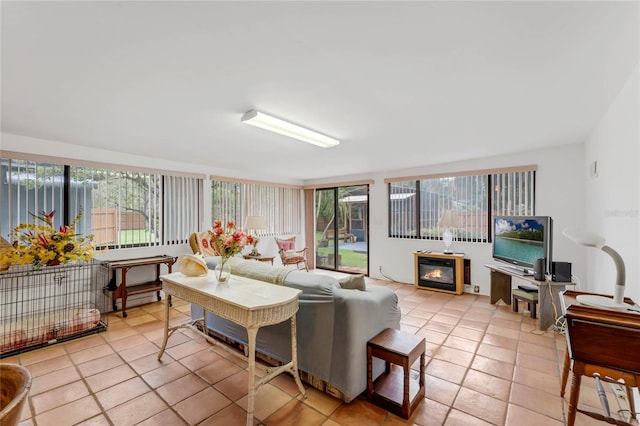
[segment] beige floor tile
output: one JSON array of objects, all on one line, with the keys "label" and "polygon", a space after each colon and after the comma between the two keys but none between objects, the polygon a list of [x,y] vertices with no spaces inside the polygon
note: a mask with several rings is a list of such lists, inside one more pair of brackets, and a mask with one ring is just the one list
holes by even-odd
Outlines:
[{"label": "beige floor tile", "polygon": [[173,407],[180,416],[186,420],[188,424],[196,424],[213,415],[233,402],[216,390],[208,386],[202,391],[184,400],[177,403]]},{"label": "beige floor tile", "polygon": [[485,394],[488,396],[504,401],[508,401],[511,385],[511,381],[507,380],[482,372],[473,369],[469,369],[462,384],[463,387],[477,391]]},{"label": "beige floor tile", "polygon": [[514,367],[513,363],[501,361],[478,355],[477,354],[472,363],[471,368],[480,371],[508,380],[511,380],[513,376]]},{"label": "beige floor tile", "polygon": [[51,426],[74,425],[87,419],[95,417],[101,413],[100,408],[93,397],[87,396],[70,403],[45,412],[40,415],[36,416],[36,421],[39,426]]},{"label": "beige floor tile", "polygon": [[[507,415],[505,423],[506,426],[511,426],[509,425],[518,426],[563,426],[564,422],[545,416],[541,414],[513,404],[509,404],[507,410]],[[585,425],[582,423],[578,423],[576,424]]]},{"label": "beige floor tile", "polygon": [[203,390],[210,386],[203,379],[192,373],[164,385],[155,390],[169,405],[173,405]]},{"label": "beige floor tile", "polygon": [[[336,426],[369,424],[374,425],[483,425],[490,424],[555,426],[563,423],[565,401],[559,397],[559,372],[566,348],[565,337],[550,331],[540,332],[528,316],[511,312],[511,307],[503,304],[491,305],[488,297],[467,294],[456,296],[418,289],[413,286],[367,278],[368,285],[389,287],[397,292],[403,312],[402,329],[425,338],[426,366],[426,397],[408,420],[389,413],[361,398],[347,404],[305,384],[307,396],[303,398],[290,374],[281,375],[258,390],[254,423]],[[244,425],[246,420],[247,384],[247,363],[212,345],[192,330],[180,329],[172,335],[161,360],[156,359],[164,334],[164,303],[152,303],[129,309],[130,318],[122,319],[120,311],[109,316],[109,331],[5,358],[2,362],[16,362],[28,366],[34,378],[28,407],[23,413],[21,426],[76,424],[99,426],[109,424],[176,425]],[[580,400],[581,407],[599,409],[599,400],[592,380],[584,378]],[[189,304],[175,298],[169,321],[175,326],[188,319]],[[601,424],[579,413],[577,425]],[[31,409],[38,415],[32,419]]]},{"label": "beige floor tile", "polygon": [[483,420],[468,414],[460,411],[456,409],[452,409],[443,426],[488,426],[492,424]]},{"label": "beige floor tile", "polygon": [[477,342],[481,341],[484,334],[484,330],[479,330],[463,326],[465,325],[458,325],[452,330],[450,334],[452,336],[458,337]]},{"label": "beige floor tile", "polygon": [[240,370],[232,375],[215,383],[214,388],[216,389],[233,401],[237,401],[248,393],[248,380],[249,376],[248,372],[244,370]]},{"label": "beige floor tile", "polygon": [[[73,364],[71,359],[66,353],[59,356],[33,363],[26,366],[33,377],[36,377],[59,370],[64,368],[71,367]],[[4,360],[1,362],[5,362]]]},{"label": "beige floor tile", "polygon": [[76,426],[111,426],[111,424],[107,418],[105,414],[101,414],[94,417],[88,419],[75,425]]},{"label": "beige floor tile", "polygon": [[513,350],[508,349],[482,343],[481,343],[477,351],[477,354],[485,357],[505,362],[514,363],[516,358],[517,352]]},{"label": "beige floor tile", "polygon": [[187,340],[183,343],[169,348],[166,351],[171,357],[177,360],[197,353],[198,352],[208,349],[208,345],[202,344],[204,343],[195,342],[185,335],[181,335]]},{"label": "beige floor tile", "polygon": [[157,355],[158,354],[154,352],[150,354],[134,360],[129,362],[128,365],[132,367],[138,374],[142,374],[172,363],[176,361],[168,355],[164,353],[162,358],[158,360]]},{"label": "beige floor tile", "polygon": [[107,388],[96,393],[96,397],[104,408],[105,410],[109,410],[150,391],[149,387],[140,377],[135,377]]},{"label": "beige floor tile", "polygon": [[223,426],[240,425],[238,426],[246,425],[246,421],[247,415],[246,411],[235,404],[231,404],[211,416],[198,425],[201,426]]},{"label": "beige floor tile", "polygon": [[520,354],[524,354],[546,359],[551,361],[555,364],[557,364],[557,351],[553,347],[543,346],[535,343],[523,342],[521,339],[518,346],[518,351]]},{"label": "beige floor tile", "polygon": [[109,341],[109,343],[114,350],[114,351],[119,352],[144,343],[147,343],[147,340],[144,336],[137,333],[133,329],[129,329],[135,333],[131,334],[118,339]]},{"label": "beige floor tile", "polygon": [[225,378],[230,376],[241,370],[241,368],[229,360],[225,359],[220,359],[196,371],[196,373],[210,384],[214,384]]},{"label": "beige floor tile", "polygon": [[516,365],[521,366],[544,373],[545,374],[558,376],[557,362],[556,361],[527,354],[527,353],[518,352],[516,359]]},{"label": "beige floor tile", "polygon": [[478,341],[471,340],[453,335],[449,335],[443,344],[448,347],[471,353],[474,354],[478,346]]},{"label": "beige floor tile", "polygon": [[80,399],[89,395],[89,391],[83,381],[79,380],[79,381],[74,382],[37,395],[31,398],[31,402],[35,411],[36,415],[40,414],[44,412]]},{"label": "beige floor tile", "polygon": [[440,378],[456,384],[460,384],[466,374],[467,368],[450,362],[438,359],[432,359],[428,364],[425,370],[426,374]]},{"label": "beige floor tile", "polygon": [[267,425],[272,424],[282,426],[317,426],[323,423],[325,419],[325,416],[298,400],[294,399],[268,417],[265,421]]},{"label": "beige floor tile", "polygon": [[98,346],[105,344],[104,333],[93,335],[85,337],[65,343],[64,347],[67,352],[71,354],[80,351]]},{"label": "beige floor tile", "polygon": [[307,395],[303,402],[321,413],[326,416],[330,415],[341,405],[341,401],[329,395],[314,388],[306,388]]},{"label": "beige floor tile", "polygon": [[81,379],[81,378],[74,366],[53,371],[51,372],[32,379],[32,384],[29,395],[34,396],[47,391]]},{"label": "beige floor tile", "polygon": [[164,411],[168,408],[164,402],[153,392],[148,392],[139,396],[124,403],[118,405],[107,411],[107,414],[115,426],[131,426],[148,419]]},{"label": "beige floor tile", "polygon": [[[292,375],[287,373],[282,373],[284,374],[280,374],[270,381],[270,383],[282,390],[291,396],[296,396],[301,395],[298,387]],[[303,381],[303,386],[305,389],[309,387]]]},{"label": "beige floor tile", "polygon": [[513,383],[509,402],[539,413],[557,420],[563,420],[563,401],[558,392],[555,395],[547,392],[536,389],[517,383]]},{"label": "beige floor tile", "polygon": [[[145,420],[137,424],[137,426],[181,426],[188,424],[182,419],[173,411],[170,409],[166,409],[160,412]],[[235,423],[229,423],[230,425]]]},{"label": "beige floor tile", "polygon": [[372,404],[361,398],[357,398],[349,404],[342,405],[331,415],[330,419],[341,425],[346,426],[377,425],[381,425],[387,416],[388,414],[386,411]]},{"label": "beige floor tile", "polygon": [[111,342],[123,339],[124,338],[132,336],[135,336],[139,334],[136,330],[130,327],[124,322],[120,322],[119,325],[109,325],[109,332],[104,335],[104,340],[107,342]]},{"label": "beige floor tile", "polygon": [[458,326],[485,332],[489,324],[489,321],[484,321],[472,318],[468,318],[464,317],[459,321]]},{"label": "beige floor tile", "polygon": [[123,365],[123,361],[116,352],[112,354],[79,364],[77,366],[81,373],[83,377],[89,377],[96,374],[109,370],[117,366]]},{"label": "beige floor tile", "polygon": [[[560,390],[560,379],[555,371],[551,372],[551,374],[546,374],[548,373],[537,369],[531,369],[526,365],[522,366],[520,365],[516,365],[513,378],[514,382],[531,387],[554,394],[559,394]],[[569,384],[567,386],[568,389]]]},{"label": "beige floor tile", "polygon": [[425,380],[425,397],[432,400],[448,406],[451,406],[460,389],[460,386],[456,384],[434,376],[426,375]]},{"label": "beige floor tile", "polygon": [[[33,364],[63,356],[68,354],[64,345],[54,345],[52,346],[43,348],[27,352],[21,354],[17,357],[20,361],[19,363],[27,367]],[[1,362],[10,362],[5,359]]]},{"label": "beige floor tile", "polygon": [[108,344],[103,342],[104,343],[89,348],[85,348],[76,352],[71,353],[70,356],[75,364],[79,364],[112,354],[114,351]]},{"label": "beige floor tile", "polygon": [[178,362],[172,362],[150,371],[142,375],[142,377],[149,386],[154,389],[163,385],[171,382],[190,373],[188,369]]},{"label": "beige floor tile", "polygon": [[[422,426],[438,426],[443,424],[451,407],[426,398],[416,407],[407,424],[416,424]],[[388,424],[385,421],[385,426]]]},{"label": "beige floor tile", "polygon": [[[271,384],[267,384],[260,387],[255,394],[254,413],[254,417],[259,420],[264,420],[293,399],[291,396]],[[244,409],[247,410],[248,398],[248,394],[235,402]]]},{"label": "beige floor tile", "polygon": [[103,390],[136,377],[136,372],[128,365],[124,364],[98,374],[86,378],[86,381],[92,392],[96,393]]},{"label": "beige floor tile", "polygon": [[146,342],[141,344],[119,352],[119,354],[125,361],[129,362],[143,357],[148,355],[155,354],[157,355],[159,351],[158,347],[150,342]]},{"label": "beige floor tile", "polygon": [[191,355],[182,358],[178,361],[184,365],[192,371],[196,371],[204,367],[225,358],[208,348],[207,350],[201,351]]},{"label": "beige floor tile", "polygon": [[507,402],[485,395],[484,393],[462,387],[455,400],[453,406],[456,409],[493,424],[503,424],[506,413]]},{"label": "beige floor tile", "polygon": [[474,353],[452,348],[443,345],[439,349],[433,357],[433,358],[451,362],[454,364],[464,367],[465,369],[469,367],[474,357]]}]

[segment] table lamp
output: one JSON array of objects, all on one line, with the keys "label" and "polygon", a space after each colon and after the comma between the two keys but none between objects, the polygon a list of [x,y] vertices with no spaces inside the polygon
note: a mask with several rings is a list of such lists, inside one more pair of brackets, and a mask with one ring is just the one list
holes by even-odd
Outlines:
[{"label": "table lamp", "polygon": [[582,304],[607,308],[627,308],[627,305],[623,303],[625,286],[625,266],[622,257],[613,249],[605,244],[605,239],[599,235],[586,231],[568,228],[563,230],[563,235],[577,243],[589,247],[599,248],[610,256],[613,260],[616,267],[617,275],[613,299],[604,296],[588,295],[580,295],[575,299]]},{"label": "table lamp", "polygon": [[[251,230],[261,230],[266,229],[266,218],[263,216],[247,216],[245,222],[245,227],[248,231]],[[256,246],[258,240],[256,237],[252,251],[248,254],[251,256],[260,256],[260,253],[257,251]]]},{"label": "table lamp", "polygon": [[457,212],[448,208],[447,210],[444,210],[438,222],[438,227],[445,228],[443,235],[443,242],[445,243],[445,247],[444,254],[453,254],[453,252],[450,248],[453,240],[453,235],[450,228],[458,228],[457,216]]}]

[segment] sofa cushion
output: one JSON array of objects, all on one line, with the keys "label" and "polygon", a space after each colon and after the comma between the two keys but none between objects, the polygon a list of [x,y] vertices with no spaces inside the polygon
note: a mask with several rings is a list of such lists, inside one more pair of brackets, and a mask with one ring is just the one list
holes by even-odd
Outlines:
[{"label": "sofa cushion", "polygon": [[338,280],[341,288],[346,289],[352,289],[357,290],[366,291],[365,275],[361,274],[351,275],[345,277]]},{"label": "sofa cushion", "polygon": [[312,295],[333,296],[333,290],[340,287],[337,279],[328,275],[311,273],[300,270],[292,270],[286,277],[284,281],[284,285],[290,287],[302,290],[303,293],[301,298],[307,295]]}]

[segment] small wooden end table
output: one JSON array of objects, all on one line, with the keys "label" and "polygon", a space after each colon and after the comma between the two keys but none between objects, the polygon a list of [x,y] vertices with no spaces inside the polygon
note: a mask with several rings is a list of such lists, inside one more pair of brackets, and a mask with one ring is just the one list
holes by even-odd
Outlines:
[{"label": "small wooden end table", "polygon": [[[393,413],[406,419],[410,417],[413,411],[425,396],[424,377],[425,353],[425,339],[408,333],[392,329],[386,329],[367,342],[367,397],[373,403]],[[374,382],[372,378],[372,360],[373,356],[385,361],[385,372]],[[420,357],[419,377],[415,379],[410,377],[410,366]],[[402,367],[402,373],[393,370],[390,364],[394,364]]]},{"label": "small wooden end table", "polygon": [[251,260],[255,260],[261,262],[269,262],[273,265],[275,256],[271,256],[257,255],[258,256],[251,255],[244,255],[243,258],[246,259]]}]

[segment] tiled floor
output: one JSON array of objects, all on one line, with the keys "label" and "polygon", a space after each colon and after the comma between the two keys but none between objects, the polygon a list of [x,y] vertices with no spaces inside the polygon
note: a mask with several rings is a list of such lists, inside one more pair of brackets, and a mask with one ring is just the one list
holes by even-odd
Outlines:
[{"label": "tiled floor", "polygon": [[[559,371],[565,347],[564,338],[550,331],[541,333],[527,313],[512,313],[508,305],[490,305],[488,297],[469,294],[457,296],[416,289],[410,285],[367,279],[367,285],[387,285],[398,294],[403,315],[402,329],[426,338],[426,397],[408,421],[370,404],[362,396],[347,405],[306,385],[308,397],[302,400],[290,375],[281,375],[258,390],[254,422],[269,425],[489,425],[564,425],[566,403],[559,395]],[[22,425],[242,425],[246,422],[247,374],[245,362],[210,344],[189,330],[181,329],[169,339],[169,347],[161,362],[156,359],[163,332],[163,304],[159,302],[129,309],[127,320],[118,313],[110,315],[108,331],[1,360],[26,365],[34,376],[27,409],[23,411]],[[174,325],[188,320],[189,305],[174,298],[171,321]],[[600,407],[597,394],[586,389],[581,394],[580,404]],[[604,424],[579,413],[577,425]],[[587,379],[583,387],[593,387]]]}]

